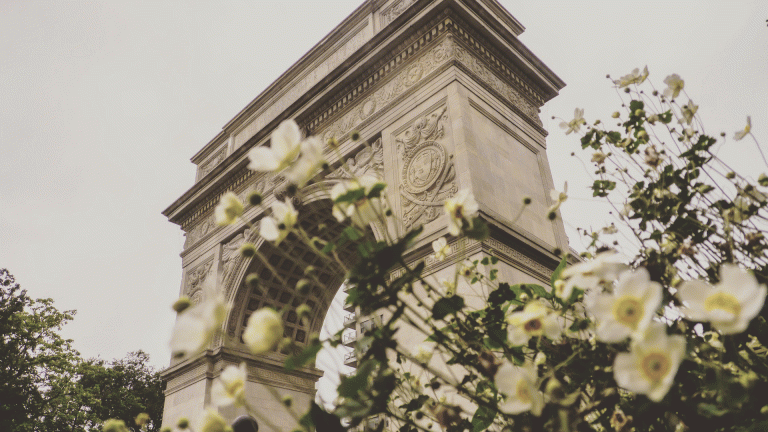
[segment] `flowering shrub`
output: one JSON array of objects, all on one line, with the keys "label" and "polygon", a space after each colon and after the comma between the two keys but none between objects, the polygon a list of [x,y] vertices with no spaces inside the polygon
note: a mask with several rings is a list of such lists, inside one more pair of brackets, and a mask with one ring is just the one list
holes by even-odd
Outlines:
[{"label": "flowering shrub", "polygon": [[[592,194],[611,202],[640,247],[623,257],[602,239],[619,231],[614,225],[588,235],[592,242],[581,260],[563,258],[547,286],[499,281],[496,256],[457,262],[453,279],[439,281],[423,275],[424,262],[408,265],[403,255],[421,234],[419,226],[398,237],[383,183],[369,176],[329,185],[333,216],[346,226],[338,238],[311,238],[297,222],[301,217],[289,199],[272,203],[271,214],[261,220],[260,236],[276,245],[288,238],[304,242],[324,260],[347,271],[348,301],[366,315],[385,315],[383,321],[358,341],[358,368],[354,374],[341,378],[334,410],[322,418],[338,426],[341,419],[353,427],[380,413],[390,420],[377,428],[402,431],[437,430],[583,431],[752,430],[768,427],[765,395],[768,390],[768,327],[763,313],[768,273],[765,236],[768,177],[763,174],[755,181],[734,172],[717,158],[715,148],[723,142],[705,134],[692,100],[681,106],[675,99],[685,95],[683,79],[674,74],[667,77],[662,93],[652,88],[647,67],[612,82],[627,94],[614,129],[597,120],[589,127],[582,109],[576,109],[574,119],[561,124],[567,134],[583,132],[581,147],[589,152],[596,171]],[[251,150],[251,170],[287,172],[297,191],[329,170],[316,137],[302,138],[297,125],[290,121],[281,124],[272,136],[271,147]],[[226,310],[219,295],[209,295],[203,304],[192,307],[182,299],[172,346],[175,356],[189,356],[203,349],[221,326]],[[471,192],[463,190],[444,203],[449,234],[483,240],[489,232]],[[278,346],[290,349],[290,340],[282,341],[282,312],[264,308],[251,315],[243,338],[254,355]],[[227,368],[215,384],[211,402],[217,406],[232,404],[248,408],[245,366]],[[291,351],[284,363],[287,370],[312,363],[321,346],[338,346],[343,340],[341,331],[327,341],[311,338],[306,348]],[[218,224],[231,224],[243,215],[244,205],[263,205],[261,195],[252,193],[245,204],[226,193],[216,211]],[[281,401],[295,416],[297,430],[311,430],[319,406],[306,413],[294,413],[289,399]],[[195,430],[224,430],[226,426],[216,411],[207,411]],[[557,218],[557,210],[567,199],[567,184],[562,192],[552,191],[552,206],[540,217]],[[458,286],[488,294],[483,306],[469,305]],[[435,260],[442,261],[453,251],[444,237],[432,243]],[[295,289],[300,293],[313,284],[323,287],[309,268]],[[352,247],[359,255],[356,263],[343,262],[336,251]],[[249,242],[239,252],[269,264]],[[422,340],[400,340],[403,327],[422,336]],[[383,240],[376,240],[368,228],[372,223],[383,227]],[[734,139],[751,138],[749,117],[745,129],[736,133]],[[249,286],[259,287],[258,276],[247,276]],[[298,308],[303,317],[309,314],[309,307]],[[192,427],[182,418],[179,429]],[[523,210],[532,201],[528,197],[520,205]],[[326,148],[337,151],[335,139]]]}]

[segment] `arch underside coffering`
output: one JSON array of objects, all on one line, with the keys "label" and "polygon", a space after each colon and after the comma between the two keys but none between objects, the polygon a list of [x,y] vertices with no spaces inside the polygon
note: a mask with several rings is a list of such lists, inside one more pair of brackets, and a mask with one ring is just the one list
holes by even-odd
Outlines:
[{"label": "arch underside coffering", "polygon": [[[264,307],[271,307],[277,310],[287,309],[283,315],[284,337],[290,338],[298,348],[306,345],[310,334],[319,334],[332,300],[347,276],[342,267],[331,259],[321,256],[310,247],[302,236],[292,233],[278,245],[262,241],[256,243],[259,252],[263,258],[242,259],[237,274],[237,288],[232,294],[230,317],[227,321],[225,345],[245,349],[242,335],[249,318],[254,311]],[[345,226],[333,217],[329,200],[319,196],[316,201],[296,206],[299,213],[299,225],[309,239],[316,237],[327,241],[337,239]],[[353,251],[341,248],[335,252],[341,261],[348,266],[355,260]],[[309,319],[300,320],[296,309],[302,304],[306,304],[312,310]],[[303,278],[312,282],[304,295],[296,289],[296,284]],[[258,286],[248,287],[245,281],[246,277],[254,273],[258,276]],[[305,269],[309,266],[314,267],[314,277],[305,277]]]}]

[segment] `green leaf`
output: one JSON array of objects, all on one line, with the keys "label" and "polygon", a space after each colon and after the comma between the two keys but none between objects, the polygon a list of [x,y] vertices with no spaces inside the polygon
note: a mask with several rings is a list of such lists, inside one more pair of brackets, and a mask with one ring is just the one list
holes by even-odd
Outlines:
[{"label": "green leaf", "polygon": [[365,389],[368,384],[369,377],[376,368],[379,362],[374,359],[369,359],[362,362],[358,368],[356,373],[349,377],[342,376],[338,389],[339,396],[355,399],[361,390]]},{"label": "green leaf", "polygon": [[495,410],[494,410],[483,405],[479,407],[474,414],[471,421],[472,427],[472,432],[478,432],[486,430],[493,422],[496,414]]},{"label": "green leaf", "polygon": [[536,284],[525,284],[526,287],[530,288],[533,294],[537,296],[542,298],[549,299],[553,298],[553,295],[541,286]]},{"label": "green leaf", "polygon": [[362,238],[362,234],[356,227],[350,226],[343,230],[343,234],[350,240],[354,241],[359,239]]},{"label": "green leaf", "polygon": [[305,365],[310,362],[315,360],[317,354],[323,346],[318,342],[303,349],[299,354],[295,355],[291,355],[287,357],[284,363],[284,366],[287,371],[291,371],[297,368]]},{"label": "green leaf", "polygon": [[464,299],[458,295],[454,295],[454,296],[442,298],[436,302],[433,307],[433,318],[439,320],[443,319],[447,315],[456,313],[464,307]]},{"label": "green leaf", "polygon": [[551,286],[554,293],[554,286],[556,281],[560,279],[560,276],[562,272],[565,268],[567,264],[567,261],[565,256],[564,255],[559,264],[554,271],[551,278]]},{"label": "green leaf", "polygon": [[341,195],[334,200],[334,203],[341,203],[348,202],[352,203],[356,202],[365,197],[365,192],[363,188],[359,188],[350,190]]},{"label": "green leaf", "polygon": [[376,183],[371,189],[368,194],[369,199],[370,198],[380,198],[381,194],[381,193],[386,187],[386,183]]},{"label": "green leaf", "polygon": [[479,217],[475,217],[472,221],[472,228],[466,229],[463,230],[464,234],[471,239],[482,241],[488,238],[490,234],[489,226]]},{"label": "green leaf", "polygon": [[406,412],[414,411],[420,409],[423,405],[429,398],[427,395],[421,395],[414,399],[413,399],[407,404],[402,407]]}]

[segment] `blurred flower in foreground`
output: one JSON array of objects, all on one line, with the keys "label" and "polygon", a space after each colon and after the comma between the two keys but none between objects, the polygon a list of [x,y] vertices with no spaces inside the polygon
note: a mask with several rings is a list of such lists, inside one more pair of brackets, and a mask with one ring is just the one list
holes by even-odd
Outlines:
[{"label": "blurred flower in foreground", "polygon": [[472,228],[472,219],[478,215],[479,207],[472,193],[469,189],[463,189],[458,191],[455,196],[446,200],[444,204],[444,207],[449,219],[448,222],[448,230],[451,235],[457,236],[463,227]]},{"label": "blurred flower in foreground", "polygon": [[555,290],[556,295],[562,299],[566,299],[570,298],[573,288],[577,287],[585,291],[589,289],[597,287],[602,284],[611,283],[617,279],[619,274],[628,268],[620,254],[614,251],[607,251],[598,254],[591,260],[571,266],[563,270],[560,277],[567,280],[561,288]]},{"label": "blurred flower in foreground", "polygon": [[170,344],[172,355],[175,358],[185,357],[203,350],[212,340],[215,333],[221,326],[226,316],[228,309],[223,295],[214,293],[209,289],[206,298],[202,303],[186,309],[179,314],[174,327]]},{"label": "blurred flower in foreground", "polygon": [[571,121],[567,123],[562,121],[559,126],[563,129],[567,129],[565,134],[567,135],[573,132],[578,132],[582,124],[587,124],[583,116],[584,110],[580,108],[576,108],[574,112],[574,117]]},{"label": "blurred flower in foreground", "polygon": [[247,168],[257,171],[271,171],[275,172],[280,171],[288,167],[296,158],[300,152],[301,140],[301,133],[297,124],[294,120],[285,120],[273,132],[270,139],[270,143],[271,147],[267,148],[262,146],[251,149],[248,154],[250,162]]},{"label": "blurred flower in foreground", "polygon": [[231,191],[224,194],[221,198],[219,203],[214,210],[215,221],[217,225],[229,225],[233,223],[242,215],[244,208],[237,195]]},{"label": "blurred flower in foreground", "polygon": [[366,227],[370,224],[383,218],[385,214],[385,203],[381,196],[386,184],[371,176],[363,176],[358,179],[340,182],[333,186],[330,193],[334,203],[333,210],[334,217],[340,222],[350,217],[353,224],[362,228]]},{"label": "blurred flower in foreground", "polygon": [[203,414],[198,423],[198,427],[195,431],[204,432],[224,432],[231,429],[224,418],[214,409],[209,408]]},{"label": "blurred flower in foreground", "polygon": [[663,95],[668,98],[672,99],[676,98],[684,87],[684,82],[678,74],[672,74],[665,78],[664,82],[668,87],[664,90]]},{"label": "blurred flower in foreground", "polygon": [[515,366],[509,362],[505,362],[499,368],[494,378],[495,383],[500,393],[504,395],[504,401],[499,404],[499,410],[507,414],[519,414],[526,411],[531,411],[534,415],[539,416],[544,406],[544,396],[538,389],[536,385],[537,379],[536,369],[531,363],[527,363],[522,367]]},{"label": "blurred flower in foreground", "polygon": [[747,123],[744,129],[735,133],[734,138],[737,141],[742,139],[750,133],[751,129],[751,117],[747,115]]},{"label": "blurred flower in foreground", "polygon": [[260,235],[265,239],[274,242],[277,246],[291,232],[298,219],[298,213],[293,206],[290,198],[286,198],[285,202],[276,201],[271,205],[272,215],[262,218],[260,225]]},{"label": "blurred flower in foreground", "polygon": [[762,309],[766,296],[766,285],[760,285],[752,274],[732,264],[724,264],[720,270],[720,283],[714,286],[700,280],[685,281],[681,286],[678,294],[680,298],[687,306],[683,311],[688,318],[695,321],[706,321],[711,322],[714,328],[725,334],[732,334],[744,332],[751,321]]},{"label": "blurred flower in foreground", "polygon": [[684,357],[686,344],[685,337],[680,335],[666,336],[666,326],[660,323],[654,322],[647,330],[645,337],[632,343],[629,353],[618,353],[614,362],[614,378],[620,387],[638,394],[646,394],[653,402],[660,402],[668,392],[673,382],[679,366]]},{"label": "blurred flower in foreground", "polygon": [[564,184],[563,191],[561,192],[551,188],[550,195],[551,199],[556,202],[548,208],[547,212],[548,214],[557,211],[563,202],[564,203],[568,198],[568,194],[567,196],[568,188],[567,180]]},{"label": "blurred flower in foreground", "polygon": [[432,244],[433,249],[435,253],[435,257],[437,261],[444,261],[447,255],[451,253],[451,247],[447,243],[446,239],[443,237],[438,238],[440,239],[435,240]]},{"label": "blurred flower in foreground", "polygon": [[531,337],[545,336],[553,340],[558,340],[561,334],[561,329],[556,316],[542,301],[529,301],[522,311],[511,313],[506,319],[508,326],[508,338],[511,344],[518,346],[526,344]]},{"label": "blurred flower in foreground", "polygon": [[301,143],[301,154],[294,164],[292,164],[286,172],[286,176],[290,182],[299,187],[303,187],[317,172],[320,169],[327,164],[323,154],[323,143],[316,137],[309,137]]},{"label": "blurred flower in foreground", "polygon": [[645,66],[641,75],[639,68],[632,69],[632,72],[622,77],[618,80],[612,81],[621,88],[626,87],[632,84],[641,84],[649,76],[649,72],[647,66]]},{"label": "blurred flower in foreground", "polygon": [[102,432],[129,432],[129,430],[125,425],[124,421],[116,419],[108,419],[103,423],[102,428]]},{"label": "blurred flower in foreground", "polygon": [[211,400],[213,405],[218,406],[232,405],[239,406],[244,405],[245,399],[245,384],[247,376],[246,363],[242,363],[238,366],[228,365],[221,373],[218,379],[214,381],[211,391]]},{"label": "blurred flower in foreground", "polygon": [[630,335],[634,339],[642,336],[650,323],[662,299],[662,288],[660,284],[651,281],[648,272],[645,268],[640,268],[635,271],[626,271],[621,274],[613,293],[589,292],[585,298],[585,303],[588,312],[595,316],[597,322],[596,335],[599,340],[610,343],[620,342]]},{"label": "blurred flower in foreground", "polygon": [[242,337],[246,345],[253,354],[262,354],[274,348],[283,335],[283,328],[282,319],[279,313],[273,309],[268,307],[264,307],[254,312],[249,318]]}]

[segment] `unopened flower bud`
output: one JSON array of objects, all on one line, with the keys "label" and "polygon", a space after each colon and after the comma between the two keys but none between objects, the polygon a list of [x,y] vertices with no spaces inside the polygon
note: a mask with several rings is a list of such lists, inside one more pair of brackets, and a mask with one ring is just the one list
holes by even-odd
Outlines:
[{"label": "unopened flower bud", "polygon": [[257,191],[252,191],[248,194],[247,199],[248,203],[253,206],[257,206],[261,204],[263,200],[263,198],[261,194]]},{"label": "unopened flower bud", "polygon": [[735,172],[731,171],[726,174],[726,178],[731,179],[735,178]]},{"label": "unopened flower bud", "polygon": [[320,338],[318,333],[316,332],[312,332],[311,334],[310,332],[308,339],[309,339],[309,343],[312,344],[318,343]]},{"label": "unopened flower bud", "polygon": [[547,218],[552,221],[556,219],[557,217],[557,216],[556,212],[552,211],[551,211],[547,213]]},{"label": "unopened flower bud", "polygon": [[520,297],[519,295],[519,300],[524,303],[527,301],[528,301],[529,297],[527,293],[521,293]]},{"label": "unopened flower bud", "polygon": [[641,117],[645,115],[645,111],[642,109],[636,109],[634,113],[635,116]]},{"label": "unopened flower bud", "polygon": [[640,130],[637,135],[638,139],[647,139],[648,135],[646,131],[644,130]]},{"label": "unopened flower bud", "polygon": [[173,310],[177,312],[177,313],[181,313],[192,305],[191,299],[187,296],[183,295],[177,299],[173,304],[172,306]]},{"label": "unopened flower bud", "polygon": [[356,130],[354,130],[350,132],[350,139],[354,141],[358,141],[360,138],[360,132]]},{"label": "unopened flower bud", "polygon": [[258,286],[259,280],[259,276],[255,273],[250,273],[252,274],[248,274],[245,280],[247,286],[252,289]]},{"label": "unopened flower bud", "polygon": [[335,136],[330,138],[327,141],[327,145],[330,147],[335,149],[336,148],[339,146],[339,143]]},{"label": "unopened flower bud", "polygon": [[177,420],[177,427],[180,429],[187,429],[189,426],[189,421],[187,418],[183,417]]},{"label": "unopened flower bud", "polygon": [[311,315],[312,310],[311,309],[307,304],[301,304],[296,310],[297,313],[300,319],[303,318],[309,318]]},{"label": "unopened flower bud", "polygon": [[285,395],[282,399],[282,404],[287,407],[289,408],[291,407],[293,402],[293,398],[289,395]]},{"label": "unopened flower bud", "polygon": [[109,419],[104,422],[102,429],[103,432],[127,432],[129,431],[124,422],[124,421],[116,419]]},{"label": "unopened flower bud", "polygon": [[150,418],[149,414],[145,413],[139,413],[135,418],[135,424],[140,427],[140,428],[144,426],[149,422]]},{"label": "unopened flower bud", "polygon": [[304,275],[306,276],[310,276],[316,273],[316,269],[314,266],[310,265],[304,268]]},{"label": "unopened flower bud", "polygon": [[159,432],[172,432],[172,428],[169,426],[165,426],[160,429]]},{"label": "unopened flower bud", "polygon": [[523,199],[523,204],[526,205],[530,205],[532,203],[532,199],[530,197],[526,196]]},{"label": "unopened flower bud", "polygon": [[297,292],[301,295],[306,295],[309,293],[310,289],[311,281],[308,279],[300,279],[296,284],[295,288]]},{"label": "unopened flower bud", "polygon": [[620,117],[620,113],[617,111],[612,114],[612,118],[618,118]]},{"label": "unopened flower bud", "polygon": [[255,245],[249,242],[245,242],[247,243],[242,244],[239,249],[238,251],[241,256],[245,258],[252,258],[256,253],[256,249]]}]

